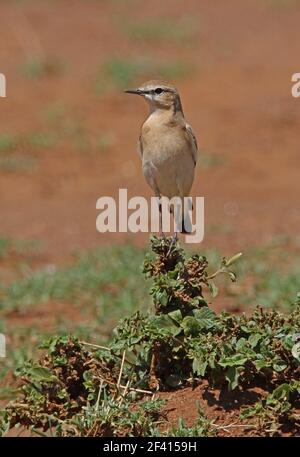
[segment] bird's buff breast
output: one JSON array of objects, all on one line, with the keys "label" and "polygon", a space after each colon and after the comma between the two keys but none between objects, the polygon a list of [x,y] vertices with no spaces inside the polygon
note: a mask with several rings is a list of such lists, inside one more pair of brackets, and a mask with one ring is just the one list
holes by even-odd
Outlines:
[{"label": "bird's buff breast", "polygon": [[142,160],[143,168],[143,172],[148,183],[153,187],[154,181],[161,194],[170,198],[176,195],[188,194],[193,181],[194,171],[194,166],[190,155],[186,150],[185,138],[176,134],[171,128],[167,133],[165,129],[161,128],[159,132],[143,132],[143,156]]},{"label": "bird's buff breast", "polygon": [[185,138],[180,128],[173,128],[163,125],[158,126],[156,125],[144,125],[142,132],[143,158],[143,162],[150,161],[158,165],[168,164],[174,160],[178,160],[187,146]]}]

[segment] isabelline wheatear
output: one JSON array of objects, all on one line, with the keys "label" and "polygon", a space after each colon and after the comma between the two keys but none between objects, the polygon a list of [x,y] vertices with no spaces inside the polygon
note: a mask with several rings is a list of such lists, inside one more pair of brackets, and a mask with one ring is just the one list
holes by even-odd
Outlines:
[{"label": "isabelline wheatear", "polygon": [[[142,160],[142,169],[146,180],[158,198],[164,196],[170,199],[176,197],[180,198],[181,204],[180,213],[176,214],[173,206],[173,213],[178,231],[185,233],[191,231],[191,222],[188,216],[188,210],[183,203],[183,198],[189,196],[193,181],[198,152],[196,139],[191,127],[185,120],[178,91],[174,86],[164,82],[154,80],[145,83],[136,89],[129,89],[124,92],[140,95],[145,98],[150,108],[150,114],[142,126],[138,147]],[[161,204],[160,207],[160,231],[162,232]]]}]

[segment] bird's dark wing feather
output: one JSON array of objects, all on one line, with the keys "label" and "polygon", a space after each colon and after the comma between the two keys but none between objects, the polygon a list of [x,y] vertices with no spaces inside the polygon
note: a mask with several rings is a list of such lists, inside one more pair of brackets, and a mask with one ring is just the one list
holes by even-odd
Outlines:
[{"label": "bird's dark wing feather", "polygon": [[142,159],[143,155],[143,147],[141,135],[140,134],[137,147],[138,151],[139,154]]},{"label": "bird's dark wing feather", "polygon": [[195,136],[191,126],[188,124],[186,124],[186,130],[188,133],[192,143],[193,148],[192,149],[192,154],[195,165],[196,165],[198,156],[198,149],[197,140]]}]

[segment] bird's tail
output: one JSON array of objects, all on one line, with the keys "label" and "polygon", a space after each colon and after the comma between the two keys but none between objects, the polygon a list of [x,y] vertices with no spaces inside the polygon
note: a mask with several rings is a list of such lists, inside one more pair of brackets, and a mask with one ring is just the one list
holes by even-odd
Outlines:
[{"label": "bird's tail", "polygon": [[175,207],[175,213],[173,212],[177,232],[184,233],[182,234],[187,234],[192,232],[192,222],[190,217],[189,210],[193,208],[192,207],[191,205],[187,203],[182,199],[182,203],[181,207],[177,207],[177,211]]},{"label": "bird's tail", "polygon": [[182,229],[181,233],[186,234],[191,233],[192,231],[192,222],[189,214],[187,211],[187,213],[183,215],[182,222],[181,227],[182,225]]}]

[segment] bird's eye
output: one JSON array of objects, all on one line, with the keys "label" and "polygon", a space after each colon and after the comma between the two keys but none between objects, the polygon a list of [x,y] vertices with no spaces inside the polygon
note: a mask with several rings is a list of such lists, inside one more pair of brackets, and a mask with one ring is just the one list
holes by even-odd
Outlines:
[{"label": "bird's eye", "polygon": [[163,90],[162,88],[156,88],[154,92],[156,93],[154,94],[160,94],[164,91]]}]

